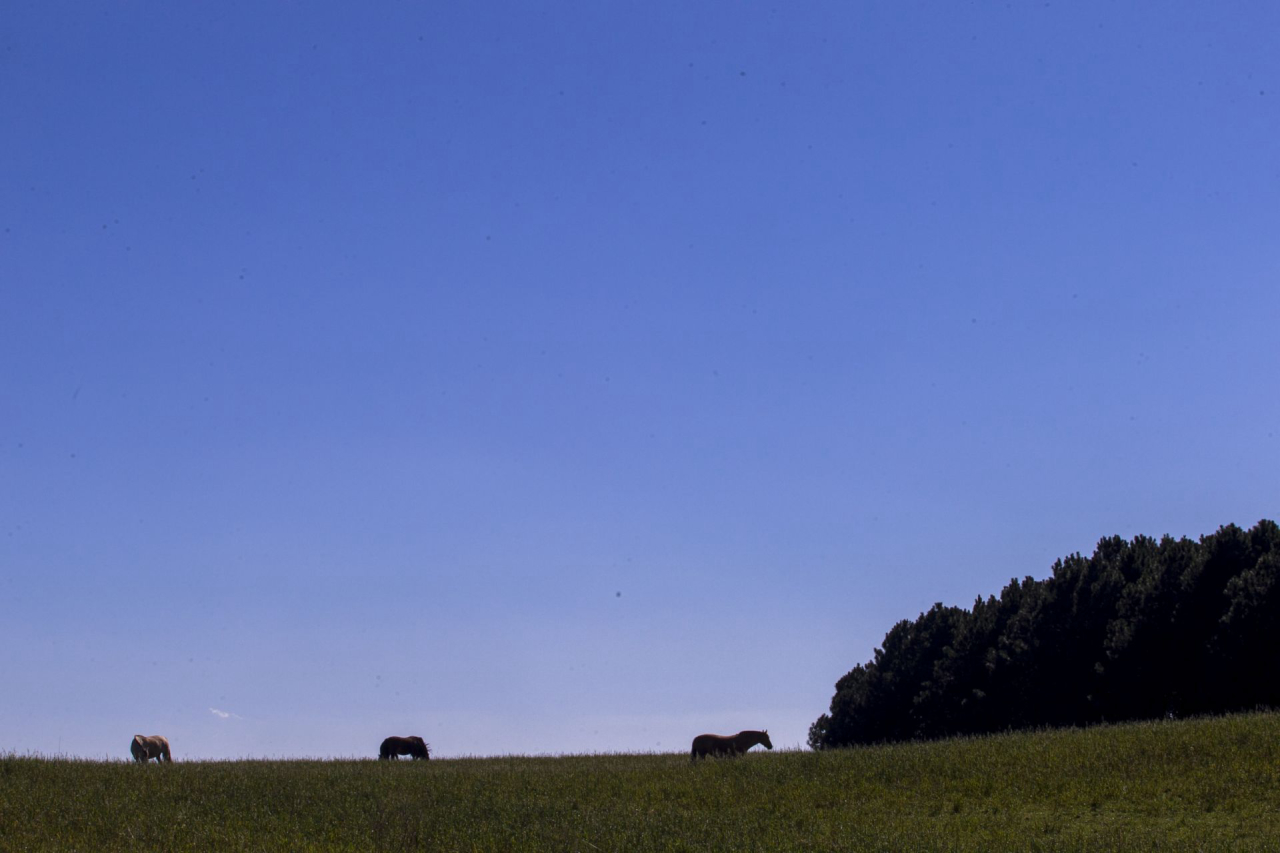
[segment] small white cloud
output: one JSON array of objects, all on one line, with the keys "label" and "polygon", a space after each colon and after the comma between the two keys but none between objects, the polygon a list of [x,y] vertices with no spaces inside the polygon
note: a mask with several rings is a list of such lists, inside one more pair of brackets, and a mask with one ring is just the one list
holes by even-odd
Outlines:
[{"label": "small white cloud", "polygon": [[210,707],[209,709],[211,713],[221,719],[244,719],[240,715]]}]

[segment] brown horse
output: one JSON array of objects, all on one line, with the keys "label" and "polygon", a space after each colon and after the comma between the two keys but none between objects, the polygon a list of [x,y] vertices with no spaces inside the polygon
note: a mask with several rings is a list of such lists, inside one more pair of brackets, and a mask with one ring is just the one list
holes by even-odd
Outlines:
[{"label": "brown horse", "polygon": [[771,750],[773,746],[766,731],[746,730],[730,736],[711,734],[702,734],[693,739],[690,759],[696,761],[699,757],[741,755],[754,746],[762,745]]},{"label": "brown horse", "polygon": [[135,735],[131,743],[130,750],[134,760],[140,763],[146,763],[153,758],[158,762],[172,762],[169,743],[166,738],[159,736],[151,736]]},{"label": "brown horse", "polygon": [[400,737],[393,736],[387,738],[382,742],[379,752],[379,760],[396,760],[398,755],[411,755],[415,760],[420,759],[425,760],[429,759],[429,745],[425,743],[421,737],[416,736]]}]

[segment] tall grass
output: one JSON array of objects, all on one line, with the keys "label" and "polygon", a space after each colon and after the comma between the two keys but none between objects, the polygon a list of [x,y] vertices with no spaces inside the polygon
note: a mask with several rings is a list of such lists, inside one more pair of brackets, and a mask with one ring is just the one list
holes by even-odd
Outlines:
[{"label": "tall grass", "polygon": [[165,766],[7,756],[0,759],[0,850],[628,850],[1259,850],[1280,848],[1280,716],[1270,713],[1197,720],[1029,733],[826,752],[753,753],[742,758],[691,763],[687,755],[614,755],[381,762],[375,760],[183,762]]}]

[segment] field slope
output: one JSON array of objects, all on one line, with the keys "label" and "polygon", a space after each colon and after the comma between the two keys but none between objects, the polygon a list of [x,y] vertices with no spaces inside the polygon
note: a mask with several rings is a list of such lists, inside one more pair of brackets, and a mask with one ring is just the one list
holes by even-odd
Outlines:
[{"label": "field slope", "polygon": [[0,756],[0,850],[557,850],[1259,850],[1280,848],[1280,715],[1265,713],[1220,718],[1031,733],[814,753],[766,753],[691,765],[686,755],[633,755],[445,760],[425,762],[327,761],[182,762],[167,767]]}]

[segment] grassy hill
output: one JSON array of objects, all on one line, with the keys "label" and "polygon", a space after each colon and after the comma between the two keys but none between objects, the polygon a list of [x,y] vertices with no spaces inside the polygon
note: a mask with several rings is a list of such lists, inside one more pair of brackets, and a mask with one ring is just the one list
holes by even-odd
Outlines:
[{"label": "grassy hill", "polygon": [[1208,719],[1041,732],[825,752],[753,753],[743,758],[690,763],[687,755],[618,755],[383,762],[373,760],[185,762],[164,766],[0,756],[0,850],[630,850],[1259,850],[1280,848],[1280,714],[1266,713]]}]

